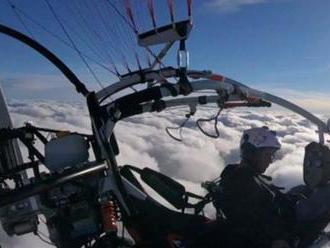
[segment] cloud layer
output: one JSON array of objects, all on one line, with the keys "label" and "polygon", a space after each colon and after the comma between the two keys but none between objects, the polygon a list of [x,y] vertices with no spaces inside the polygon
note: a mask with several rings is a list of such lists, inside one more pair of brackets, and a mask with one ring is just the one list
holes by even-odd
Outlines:
[{"label": "cloud layer", "polygon": [[269,0],[212,0],[208,5],[213,8],[214,8],[219,11],[224,12],[234,12],[240,10],[242,7],[250,5],[254,5],[264,3],[269,2]]},{"label": "cloud layer", "polygon": [[[179,142],[172,139],[165,133],[165,128],[179,125],[183,120],[187,110],[183,109],[177,109],[155,114],[146,114],[130,118],[120,123],[115,130],[121,151],[118,157],[119,164],[130,164],[140,167],[146,166],[160,171],[182,182],[188,190],[200,194],[204,194],[199,183],[216,178],[227,164],[239,162],[239,142],[242,131],[247,128],[268,125],[271,129],[276,130],[282,144],[282,149],[277,155],[275,163],[267,170],[267,174],[273,177],[275,184],[289,188],[302,183],[302,165],[305,145],[312,141],[316,141],[318,136],[315,132],[315,127],[309,122],[294,114],[280,110],[273,111],[260,109],[256,110],[245,109],[228,111],[224,111],[219,118],[220,139],[212,139],[205,136],[196,128],[195,121],[199,118],[209,117],[218,111],[213,108],[200,108],[192,119],[182,131],[183,142]],[[55,102],[9,101],[9,107],[15,126],[19,126],[28,120],[32,120],[35,125],[90,133],[89,129],[90,125],[86,108],[80,104],[61,103]],[[6,238],[2,230],[0,234],[0,239],[4,247],[48,247],[31,235],[20,237]],[[212,123],[208,123],[202,127],[209,132],[214,132]],[[210,216],[214,215],[214,209],[209,205],[207,211]]]}]

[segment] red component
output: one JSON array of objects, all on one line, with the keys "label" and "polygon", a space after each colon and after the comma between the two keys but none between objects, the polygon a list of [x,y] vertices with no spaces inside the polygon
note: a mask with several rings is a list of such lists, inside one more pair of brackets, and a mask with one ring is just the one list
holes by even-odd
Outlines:
[{"label": "red component", "polygon": [[188,17],[191,18],[192,16],[192,0],[187,0],[188,13]]},{"label": "red component", "polygon": [[224,104],[224,108],[231,108],[240,107],[247,106],[247,102],[227,102]]},{"label": "red component", "polygon": [[261,99],[257,97],[253,96],[248,96],[247,98],[248,102],[253,103],[259,103]]},{"label": "red component", "polygon": [[135,57],[139,70],[143,70],[142,69],[141,65],[140,60],[136,51],[133,53],[135,53]]},{"label": "red component", "polygon": [[106,203],[101,205],[101,210],[103,226],[103,231],[106,232],[116,232],[118,231],[117,222],[118,219],[117,208],[116,204],[112,201],[110,201]]},{"label": "red component", "polygon": [[225,78],[224,76],[216,74],[214,74],[210,76],[210,79],[215,81],[219,81],[223,82]]},{"label": "red component", "polygon": [[154,4],[153,0],[148,0],[148,7],[150,16],[151,16],[154,29],[156,29],[156,19],[155,15]]},{"label": "red component", "polygon": [[132,25],[133,25],[134,29],[134,32],[137,33],[138,33],[137,25],[136,24],[134,18],[133,13],[130,2],[129,0],[125,0],[124,2],[125,2],[126,13],[130,20]]},{"label": "red component", "polygon": [[168,0],[168,5],[170,13],[171,21],[173,24],[174,22],[174,0]]}]

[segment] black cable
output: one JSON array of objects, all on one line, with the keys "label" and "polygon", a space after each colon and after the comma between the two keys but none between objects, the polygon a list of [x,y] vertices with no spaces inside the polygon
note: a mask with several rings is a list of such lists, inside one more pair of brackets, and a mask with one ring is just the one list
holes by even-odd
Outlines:
[{"label": "black cable", "polygon": [[[81,1],[77,2],[72,2],[75,3],[75,7],[71,8],[69,4],[65,2],[65,5],[72,14],[78,16],[80,21],[75,18],[75,22],[86,35],[80,35],[80,32],[76,34],[79,40],[84,40],[85,36],[90,41],[85,43],[89,44],[90,50],[93,46],[94,53],[103,61],[103,60],[107,61],[108,59],[113,69],[113,74],[119,77],[120,75],[115,65],[113,57],[115,57],[111,53],[111,49],[108,51],[105,40],[101,38],[101,34],[94,29],[97,25],[90,25],[90,23],[87,19],[93,20],[98,19],[93,16],[85,18],[85,14],[82,15],[83,9],[87,8],[87,10],[96,8],[93,6],[89,8],[86,5],[82,6]],[[94,43],[98,40],[99,42],[98,44]],[[99,48],[99,45],[104,48],[102,49]],[[105,56],[106,59],[104,59],[104,54]],[[113,49],[114,51],[117,49]]]},{"label": "black cable", "polygon": [[130,86],[130,87],[134,92],[138,92],[138,90],[133,87],[135,86]]},{"label": "black cable", "polygon": [[[218,118],[220,114],[223,109],[224,108],[220,108],[215,116],[211,116],[213,117],[207,119],[201,118],[196,121],[196,124],[200,131],[205,135],[211,138],[218,138],[220,137],[220,133],[218,128],[217,126],[218,122]],[[216,134],[212,134],[208,133],[202,128],[201,123],[204,122],[209,122],[213,121],[214,119],[214,129]]]},{"label": "black cable", "polygon": [[31,37],[34,39],[35,39],[34,35],[32,33],[26,25],[21,17],[18,13],[14,4],[9,0],[7,0],[8,3],[11,8],[21,24],[25,29],[30,36]]},{"label": "black cable", "polygon": [[138,27],[140,31],[141,32],[144,26],[145,27],[147,26],[146,22],[147,24],[145,17],[144,19],[146,13],[144,13],[144,9],[140,6],[143,6],[138,2],[140,1],[133,1],[132,4],[133,8],[132,9],[136,10],[134,14],[136,14],[133,16],[136,16],[138,25],[140,22],[140,27]]},{"label": "black cable", "polygon": [[115,11],[122,19],[137,35],[138,31],[138,30],[135,29],[135,28],[126,18],[118,9],[110,0],[107,0],[108,4],[112,7],[111,8],[115,10]]},{"label": "black cable", "polygon": [[[136,34],[138,34],[137,30],[134,27],[125,17],[118,9],[110,0],[107,0],[108,4],[112,7],[111,8],[115,10],[115,11],[123,20]],[[157,55],[153,53],[153,51],[147,46],[143,47],[156,59],[157,59]],[[162,61],[159,61],[159,63],[163,65],[164,66],[165,66]]]},{"label": "black cable", "polygon": [[[134,54],[134,48],[131,47],[127,41],[125,37],[125,33],[130,33],[129,30],[125,32],[124,33],[123,28],[127,28],[126,21],[125,23],[121,23],[118,25],[112,25],[114,26],[109,25],[109,29],[113,35],[117,37],[118,38],[117,40],[110,43],[111,44],[118,44],[116,43],[122,44],[126,52],[132,50]],[[119,11],[117,7],[112,3],[109,6],[109,1],[105,0],[106,5],[105,9],[108,16],[108,20],[113,18],[112,14],[110,10],[111,9],[115,11],[115,13],[120,14],[122,18],[126,18]],[[129,67],[128,61],[125,55],[122,50],[123,49],[118,49],[118,47],[114,48],[113,49],[113,50],[118,52],[119,54],[120,60],[122,60],[123,67],[129,72],[127,73],[131,73],[132,70]]]},{"label": "black cable", "polygon": [[48,241],[41,236],[41,232],[39,230],[36,235],[38,236],[40,240],[47,244],[48,244],[52,246],[57,246],[55,244],[49,241]]},{"label": "black cable", "polygon": [[[196,109],[192,109],[190,113],[188,114],[186,114],[186,119],[177,127],[166,127],[165,129],[167,134],[173,139],[177,141],[182,142],[183,139],[182,134],[182,130],[183,128],[186,124],[189,121],[190,117],[194,115],[196,111]],[[171,132],[171,130],[179,130],[179,138],[174,136]]]},{"label": "black cable", "polygon": [[[61,37],[50,30],[43,25],[39,23],[34,19],[32,18],[25,12],[16,6],[15,5],[16,10],[23,16],[37,26],[42,30],[50,35],[55,38],[63,44],[72,49],[74,49],[74,47],[68,42]],[[117,75],[116,73],[111,70],[103,64],[87,55],[80,51],[81,54],[85,57],[93,62],[104,69],[115,75]],[[91,47],[90,49],[92,50]],[[94,53],[95,55],[95,52]]]},{"label": "black cable", "polygon": [[[136,45],[135,37],[132,36],[132,32],[130,32],[129,26],[125,25],[126,23],[125,21],[124,25],[115,25],[115,27],[117,31],[118,35],[120,35],[122,38],[124,45],[126,45],[127,50],[129,50],[131,49],[133,53],[135,52],[134,47],[134,45]],[[128,37],[128,39],[125,38]],[[119,12],[118,8],[117,9]],[[135,34],[135,31],[134,32]]]},{"label": "black cable", "polygon": [[157,55],[147,46],[145,48],[153,57],[153,58],[157,60],[159,65],[165,67],[166,67],[166,66],[162,61],[158,59]]},{"label": "black cable", "polygon": [[118,75],[119,73],[116,66],[114,60],[114,56],[115,58],[113,51],[115,51],[118,49],[114,49],[113,45],[112,36],[111,38],[111,33],[107,27],[107,23],[108,23],[102,13],[106,13],[105,12],[104,10],[103,12],[99,5],[96,5],[96,10],[98,14],[100,17],[101,22],[104,28],[104,32],[106,35],[106,36],[110,42],[109,43],[112,48],[112,49],[109,50],[110,53],[112,53],[111,56],[111,62],[114,69],[117,73]]},{"label": "black cable", "polygon": [[49,8],[51,12],[55,18],[65,34],[70,41],[75,50],[78,54],[88,69],[102,89],[104,88],[104,87],[98,78],[95,73],[91,68],[76,46],[74,42],[69,34],[65,28],[63,24],[57,15],[55,11],[49,1],[50,0],[44,0],[47,5]]},{"label": "black cable", "polygon": [[[48,236],[39,230],[36,232],[43,237],[47,239],[50,239]],[[43,222],[43,223],[47,224],[44,222]]]},{"label": "black cable", "polygon": [[[78,26],[79,30],[75,32],[72,31],[77,37],[80,41],[84,41],[84,42],[87,46],[101,61],[105,60],[103,56],[105,54],[104,53],[95,42],[96,41],[95,37],[98,38],[98,34],[94,33],[94,30],[91,30],[89,22],[85,19],[83,14],[81,14],[82,10],[80,8],[75,2],[71,2],[71,3],[75,3],[75,6],[72,6],[68,3],[63,1],[63,4],[66,8],[72,20],[73,19],[74,20],[72,24]],[[78,16],[77,17],[79,18],[73,18],[74,17]]]},{"label": "black cable", "polygon": [[[173,139],[177,141],[182,142],[183,139],[182,134],[182,128],[185,126],[186,122],[191,118],[187,118],[177,127],[166,127],[165,129],[167,134]],[[171,130],[178,130],[179,132],[179,136],[180,136],[179,138],[174,136],[171,132]]]},{"label": "black cable", "polygon": [[[78,2],[80,3],[84,3],[84,5],[79,7],[81,9],[76,11],[79,17],[83,22],[84,23],[83,27],[86,27],[90,32],[90,33],[94,34],[92,40],[95,40],[95,36],[98,41],[99,41],[99,45],[104,48],[101,50],[101,54],[107,55],[104,57],[107,57],[111,64],[114,65],[114,63],[112,57],[108,51],[105,40],[104,39],[100,32],[95,28],[98,26],[99,26],[98,23],[94,25],[91,25],[89,21],[87,21],[84,14],[82,14],[82,8],[89,10],[88,12],[90,15],[90,20],[95,20],[99,19],[97,17],[101,14],[96,13],[94,17],[91,11],[91,10],[95,10],[95,7],[97,10],[97,3],[94,4],[94,6],[88,6],[87,3],[80,1]],[[114,69],[116,71],[115,66]]]},{"label": "black cable", "polygon": [[[137,51],[137,46],[135,37],[127,25],[126,26],[124,22],[124,25],[118,25],[114,26],[115,30],[116,30],[118,35],[121,37],[123,45],[126,46],[126,52],[130,51],[129,52],[132,58],[133,53],[136,57]],[[127,60],[126,59],[126,63],[127,65]],[[127,70],[130,72],[130,69]],[[127,67],[129,66],[125,66]]]},{"label": "black cable", "polygon": [[[109,44],[112,48],[113,52],[116,54],[117,58],[118,59],[122,59],[124,56],[122,50],[115,47],[113,44],[122,43],[124,43],[125,42],[120,40],[121,38],[119,34],[118,35],[118,30],[115,30],[116,25],[110,25],[113,23],[109,22],[105,22],[106,26],[106,28],[109,32],[110,33],[109,38]],[[109,6],[107,2],[107,0],[103,0],[105,1],[103,3],[105,4],[102,9],[104,14],[106,15],[105,18],[111,20],[113,17]],[[112,39],[115,35],[118,39],[116,40]]]}]

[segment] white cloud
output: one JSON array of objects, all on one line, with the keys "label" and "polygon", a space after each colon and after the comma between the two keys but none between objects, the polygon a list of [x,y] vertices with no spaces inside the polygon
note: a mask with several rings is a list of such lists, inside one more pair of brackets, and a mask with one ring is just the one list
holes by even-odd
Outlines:
[{"label": "white cloud", "polygon": [[5,77],[0,77],[0,83],[5,92],[7,96],[14,97],[20,99],[73,99],[77,102],[81,97],[77,94],[73,94],[75,91],[75,89],[65,77],[61,75],[53,75],[31,74],[16,74],[11,76]]},{"label": "white cloud", "polygon": [[[220,174],[226,164],[238,162],[239,158],[239,142],[242,131],[246,128],[267,125],[278,132],[282,145],[282,150],[278,153],[276,162],[266,172],[273,177],[276,184],[282,186],[291,187],[302,183],[302,167],[304,147],[308,142],[318,139],[314,126],[300,117],[287,111],[262,109],[255,110],[245,109],[240,109],[229,111],[224,111],[221,115],[219,125],[220,139],[211,139],[203,135],[195,126],[196,119],[202,117],[208,117],[214,114],[217,110],[209,108],[200,108],[188,124],[188,128],[183,129],[183,142],[178,142],[170,138],[165,131],[165,127],[178,125],[184,118],[185,110],[173,110],[156,114],[148,114],[132,117],[120,123],[115,129],[121,152],[118,158],[119,164],[131,164],[140,167],[146,166],[160,171],[184,184],[188,190],[200,194],[204,192],[200,185],[202,181],[215,179]],[[39,102],[25,101],[8,101],[13,120],[16,126],[22,125],[27,120],[32,120],[38,126],[67,129],[83,132],[89,132],[89,121],[86,109],[83,105],[77,104],[37,101]],[[30,235],[21,237],[5,238],[4,234],[0,232],[0,239],[4,247],[47,247]],[[209,216],[214,216],[214,210],[210,204],[206,210]],[[209,124],[207,128],[211,131],[213,125]],[[163,201],[157,196],[157,200]]]},{"label": "white cloud", "polygon": [[321,92],[321,91],[302,90],[287,88],[269,87],[268,85],[267,87],[259,85],[256,85],[255,89],[257,88],[266,92],[274,94],[290,101],[304,108],[309,111],[314,112],[312,113],[326,114],[327,117],[330,118],[330,100],[328,95],[326,91]]},{"label": "white cloud", "polygon": [[269,2],[269,0],[212,0],[208,5],[213,8],[214,8],[219,11],[224,12],[234,12],[240,10],[242,7],[250,5],[262,4],[263,3]]}]

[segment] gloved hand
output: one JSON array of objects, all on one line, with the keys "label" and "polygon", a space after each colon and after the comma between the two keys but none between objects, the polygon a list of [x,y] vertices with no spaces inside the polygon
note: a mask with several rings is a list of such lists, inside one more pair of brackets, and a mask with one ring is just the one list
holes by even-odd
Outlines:
[{"label": "gloved hand", "polygon": [[273,242],[272,240],[271,248],[290,248],[290,245],[286,242],[288,241],[282,240],[274,240]]}]

